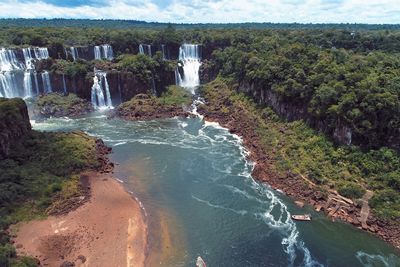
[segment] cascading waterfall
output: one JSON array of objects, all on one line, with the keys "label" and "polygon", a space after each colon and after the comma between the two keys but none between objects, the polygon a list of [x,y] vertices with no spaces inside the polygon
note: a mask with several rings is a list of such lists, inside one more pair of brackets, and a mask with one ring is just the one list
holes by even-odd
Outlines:
[{"label": "cascading waterfall", "polygon": [[33,59],[32,55],[31,50],[30,48],[22,48],[25,62],[26,69],[29,70],[34,69]]},{"label": "cascading waterfall", "polygon": [[70,51],[74,62],[77,58],[79,58],[79,54],[77,48],[75,47],[70,47]]},{"label": "cascading waterfall", "polygon": [[103,44],[105,45],[98,46],[94,46],[94,51],[95,59],[98,60],[104,59],[111,60],[113,59],[113,50],[111,46],[107,44]]},{"label": "cascading waterfall", "polygon": [[10,98],[18,96],[18,86],[16,81],[15,74],[14,72],[4,72],[0,73],[0,97],[3,97]]},{"label": "cascading waterfall", "polygon": [[161,46],[162,50],[162,54],[163,60],[166,60],[168,58],[167,55],[166,51],[166,47],[163,43]]},{"label": "cascading waterfall", "polygon": [[65,74],[62,75],[63,79],[63,89],[64,95],[67,95],[68,91],[67,93],[67,88],[65,78]]},{"label": "cascading waterfall", "polygon": [[52,88],[50,80],[50,73],[49,75],[48,71],[44,71],[43,73],[42,71],[41,78],[42,76],[43,89],[44,93],[50,93],[52,92]]},{"label": "cascading waterfall", "polygon": [[139,53],[142,54],[147,55],[151,57],[152,57],[151,45],[141,44],[139,46]]},{"label": "cascading waterfall", "polygon": [[95,60],[100,60],[102,59],[101,48],[100,46],[94,46],[94,52]]},{"label": "cascading waterfall", "polygon": [[37,74],[36,72],[33,73],[35,85],[36,91],[36,95],[39,95],[39,85],[38,81]]},{"label": "cascading waterfall", "polygon": [[[0,96],[9,98],[16,97],[28,98],[39,94],[39,85],[35,68],[35,61],[49,58],[48,48],[37,47],[33,48],[29,47],[27,48],[22,48],[23,61],[16,56],[17,54],[15,50],[2,48],[0,51]],[[44,92],[52,92],[49,74],[47,71],[42,74],[42,80]]]},{"label": "cascading waterfall", "polygon": [[111,96],[108,83],[107,78],[106,72],[96,71],[93,80],[94,81],[91,92],[91,100],[92,104],[95,108],[100,109],[113,108]]},{"label": "cascading waterfall", "polygon": [[[195,89],[200,85],[199,71],[201,64],[201,60],[199,50],[199,45],[195,44],[182,44],[179,50],[179,59],[180,63],[178,63],[178,67],[175,73],[176,80],[176,84],[189,90],[194,94]],[[183,78],[179,70],[180,66],[183,70]]]},{"label": "cascading waterfall", "polygon": [[0,50],[0,71],[6,71],[19,70],[24,69],[24,68],[23,64],[20,63],[17,58],[14,50],[12,50],[3,48],[1,49]]},{"label": "cascading waterfall", "polygon": [[24,98],[28,98],[34,96],[34,94],[32,86],[32,75],[31,71],[27,70],[24,74]]},{"label": "cascading waterfall", "polygon": [[32,50],[34,50],[35,58],[39,60],[45,59],[49,58],[49,55],[48,48],[44,47],[45,48],[40,47],[36,47]]}]

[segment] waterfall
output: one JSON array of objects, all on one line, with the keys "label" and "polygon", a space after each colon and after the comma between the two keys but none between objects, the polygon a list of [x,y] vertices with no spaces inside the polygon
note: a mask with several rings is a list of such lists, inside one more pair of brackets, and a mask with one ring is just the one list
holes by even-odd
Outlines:
[{"label": "waterfall", "polygon": [[95,74],[93,80],[93,85],[91,91],[91,99],[92,105],[96,108],[100,109],[113,108],[111,96],[107,79],[106,72],[100,72],[95,70]]},{"label": "waterfall", "polygon": [[102,58],[100,46],[94,46],[94,52],[95,60],[101,60]]},{"label": "waterfall", "polygon": [[182,66],[183,72],[183,78],[177,68],[175,73],[176,79],[176,84],[189,90],[194,93],[195,89],[200,85],[199,70],[201,65],[201,60],[199,50],[199,45],[191,44],[182,44],[179,50],[179,60],[182,64],[182,65],[178,63],[178,68]]},{"label": "waterfall", "polygon": [[[37,47],[33,48],[30,47],[26,48],[21,48],[22,52],[23,58],[18,58],[16,50],[1,48],[0,51],[0,96],[9,98],[16,97],[28,98],[39,94],[39,84],[36,71],[35,70],[35,61],[41,60],[49,58],[49,53],[47,48],[43,47]],[[50,74],[45,70],[41,75],[44,93],[52,92],[52,88],[50,80]]]},{"label": "waterfall", "polygon": [[14,51],[15,50],[12,50],[3,48],[1,49],[0,50],[0,71],[6,71],[19,70],[24,69],[24,66],[18,60]]},{"label": "waterfall", "polygon": [[113,59],[113,51],[111,46],[107,44],[103,44],[105,45],[98,46],[94,46],[94,51],[95,59],[98,60],[104,59],[111,60]]},{"label": "waterfall", "polygon": [[77,48],[73,47],[70,47],[70,51],[74,62],[77,58],[79,58],[79,56]]},{"label": "waterfall", "polygon": [[31,71],[27,70],[24,74],[24,98],[28,98],[34,96],[32,85],[32,80]]},{"label": "waterfall", "polygon": [[152,56],[151,45],[140,44],[139,47],[139,53],[142,54],[147,55],[151,57]]},{"label": "waterfall", "polygon": [[112,60],[114,56],[113,54],[113,50],[111,46],[112,45],[104,44],[106,45],[102,45],[103,52],[104,54],[104,58],[108,60]]},{"label": "waterfall", "polygon": [[42,78],[43,88],[44,93],[50,93],[52,92],[52,88],[50,80],[50,76],[48,72],[49,71],[43,71],[41,75]]},{"label": "waterfall", "polygon": [[38,47],[34,48],[34,50],[35,58],[39,60],[45,59],[49,58],[48,48],[47,47],[43,48],[39,47]]},{"label": "waterfall", "polygon": [[36,95],[39,95],[39,91],[40,93],[39,89],[39,85],[38,81],[37,74],[35,71],[33,74],[34,75],[34,79],[36,90]]},{"label": "waterfall", "polygon": [[63,89],[64,95],[67,95],[67,90],[65,78],[65,74],[62,75],[63,79]]},{"label": "waterfall", "polygon": [[18,87],[16,79],[15,74],[14,72],[3,72],[5,73],[0,73],[0,97],[4,97],[8,98],[17,97],[18,95]]},{"label": "waterfall", "polygon": [[163,60],[164,60],[168,59],[166,51],[166,48],[164,44],[161,45],[162,50],[162,54]]},{"label": "waterfall", "polygon": [[22,49],[23,53],[25,62],[25,66],[27,70],[35,69],[34,68],[33,59],[32,55],[31,50],[30,48],[24,48]]}]

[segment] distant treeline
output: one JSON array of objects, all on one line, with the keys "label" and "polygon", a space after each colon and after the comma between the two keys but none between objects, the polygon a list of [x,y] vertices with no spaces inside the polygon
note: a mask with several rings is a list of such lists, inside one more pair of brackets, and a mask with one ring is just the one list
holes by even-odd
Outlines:
[{"label": "distant treeline", "polygon": [[[0,27],[72,27],[76,28],[83,27],[119,28],[130,28],[134,27],[139,28],[164,28],[171,23],[150,22],[135,20],[122,20],[100,19],[93,20],[91,19],[65,19],[61,18],[49,19],[35,19],[13,18],[8,19],[0,19]],[[174,23],[173,26],[179,29],[198,28],[216,29],[241,28],[264,29],[336,29],[359,30],[386,30],[396,30],[400,29],[400,24],[353,24],[347,23],[335,24],[329,23],[325,24],[317,23],[309,23],[305,24],[301,23],[272,23],[268,22],[260,23],[248,22],[246,23],[200,23],[196,24],[182,23]]]}]

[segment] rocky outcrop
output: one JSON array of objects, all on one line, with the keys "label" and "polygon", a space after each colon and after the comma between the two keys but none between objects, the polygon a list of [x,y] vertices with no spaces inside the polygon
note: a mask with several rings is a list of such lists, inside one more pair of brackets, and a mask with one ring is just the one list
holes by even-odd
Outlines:
[{"label": "rocky outcrop", "polygon": [[289,121],[300,120],[304,120],[309,125],[333,138],[336,143],[342,145],[350,145],[353,140],[353,135],[351,127],[342,121],[333,122],[325,120],[321,120],[312,116],[308,111],[307,103],[299,102],[287,101],[281,98],[269,88],[265,88],[261,85],[245,81],[238,86],[238,91],[243,92],[252,97],[256,103],[270,107],[282,118]]},{"label": "rocky outcrop", "polygon": [[17,98],[13,99],[0,98],[0,160],[8,156],[12,148],[18,141],[23,135],[28,134],[31,129],[31,125],[30,125],[27,107],[25,103],[22,99]]},{"label": "rocky outcrop", "polygon": [[112,115],[118,117],[122,118],[126,120],[146,120],[168,118],[179,116],[186,117],[190,115],[190,113],[187,108],[183,105],[172,104],[168,104],[164,103],[159,99],[155,97],[143,94],[137,95],[129,101],[122,104],[118,106]]},{"label": "rocky outcrop", "polygon": [[39,118],[60,117],[76,117],[93,111],[94,109],[90,102],[78,97],[74,94],[63,95],[59,93],[49,93],[51,94],[44,95],[40,95],[33,107],[33,114],[35,119]]}]

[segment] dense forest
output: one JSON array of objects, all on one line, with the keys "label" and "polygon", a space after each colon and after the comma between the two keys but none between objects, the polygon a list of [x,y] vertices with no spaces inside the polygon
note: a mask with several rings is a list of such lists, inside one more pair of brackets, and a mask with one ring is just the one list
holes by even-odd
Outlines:
[{"label": "dense forest", "polygon": [[[346,181],[341,185],[343,196],[358,197],[364,192],[364,187],[380,191],[374,198],[376,209],[386,217],[399,217],[396,208],[385,210],[386,204],[391,203],[395,208],[400,204],[398,194],[400,187],[399,159],[400,139],[400,33],[397,25],[346,25],[256,24],[227,27],[220,25],[169,25],[130,21],[52,20],[0,20],[0,44],[5,47],[48,46],[51,58],[42,62],[39,68],[73,77],[84,77],[87,81],[93,68],[111,71],[131,72],[148,87],[151,79],[161,84],[166,73],[172,73],[177,66],[179,47],[184,42],[201,44],[202,57],[201,80],[208,83],[218,76],[229,81],[230,86],[245,93],[261,106],[269,106],[283,119],[288,121],[303,120],[306,125],[294,126],[294,132],[301,132],[309,137],[318,134],[325,134],[329,140],[323,139],[317,146],[311,139],[308,147],[303,137],[298,136],[302,143],[294,141],[292,149],[291,167],[298,163],[297,159],[304,151],[311,152],[316,147],[320,148],[320,154],[299,168],[307,173],[314,182],[323,183],[331,179]],[[65,48],[110,44],[115,52],[113,61],[77,59],[68,58]],[[152,56],[138,54],[140,44],[150,44],[154,50]],[[161,49],[163,45],[168,48],[167,58],[162,58]],[[329,162],[329,165],[314,164],[319,155],[324,159],[320,162]],[[367,178],[361,188],[357,183],[360,176]],[[349,145],[344,149],[333,147],[333,141],[340,145]],[[343,169],[337,168],[338,164],[346,165]],[[309,130],[310,125],[316,132]]]}]

